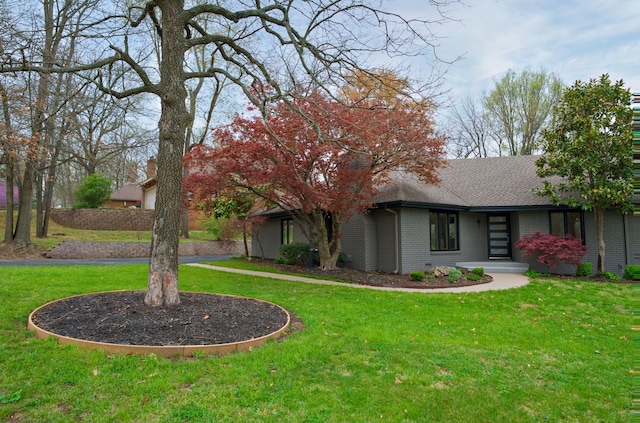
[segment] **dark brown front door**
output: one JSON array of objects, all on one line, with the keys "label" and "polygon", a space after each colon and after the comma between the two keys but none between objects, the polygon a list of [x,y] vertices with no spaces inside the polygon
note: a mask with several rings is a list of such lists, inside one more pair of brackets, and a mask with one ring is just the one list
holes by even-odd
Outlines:
[{"label": "dark brown front door", "polygon": [[488,214],[488,239],[489,259],[511,259],[512,255],[510,232],[510,223],[509,214]]}]

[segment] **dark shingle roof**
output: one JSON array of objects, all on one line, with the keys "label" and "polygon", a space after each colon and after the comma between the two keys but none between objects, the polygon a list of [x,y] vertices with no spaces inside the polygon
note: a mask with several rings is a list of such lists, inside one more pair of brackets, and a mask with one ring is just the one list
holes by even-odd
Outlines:
[{"label": "dark shingle roof", "polygon": [[126,184],[114,192],[111,196],[111,200],[126,201],[138,201],[142,199],[142,187],[138,184]]},{"label": "dark shingle roof", "polygon": [[549,198],[536,196],[531,190],[541,187],[543,180],[536,175],[535,161],[540,156],[511,156],[502,157],[449,160],[447,167],[440,170],[441,182],[438,187],[425,185],[412,176],[398,172],[392,175],[393,183],[382,188],[376,197],[375,203],[379,204],[398,202],[480,209],[485,208],[521,208],[550,206]]}]

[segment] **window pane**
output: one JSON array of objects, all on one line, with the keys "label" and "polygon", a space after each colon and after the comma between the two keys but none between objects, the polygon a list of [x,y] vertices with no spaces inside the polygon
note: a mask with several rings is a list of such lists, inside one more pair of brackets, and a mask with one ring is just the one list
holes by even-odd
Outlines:
[{"label": "window pane", "polygon": [[285,219],[281,221],[282,229],[282,244],[289,244],[293,243],[293,220],[291,219]]},{"label": "window pane", "polygon": [[581,213],[579,212],[567,212],[567,233],[572,236],[576,238],[581,239],[582,235]]},{"label": "window pane", "polygon": [[448,250],[447,241],[447,217],[446,213],[439,214],[438,233],[438,240],[439,244],[438,249],[441,250]]},{"label": "window pane", "polygon": [[437,250],[438,248],[437,235],[437,214],[435,213],[430,213],[430,240],[431,250]]},{"label": "window pane", "polygon": [[551,234],[559,237],[563,237],[565,235],[564,230],[564,212],[550,212],[551,228]]},{"label": "window pane", "polygon": [[430,247],[432,251],[446,251],[459,249],[458,230],[458,217],[457,213],[436,212],[429,212]]},{"label": "window pane", "polygon": [[449,228],[449,239],[448,248],[452,250],[458,250],[457,227],[457,218],[456,220],[457,215],[453,214],[448,214]]}]

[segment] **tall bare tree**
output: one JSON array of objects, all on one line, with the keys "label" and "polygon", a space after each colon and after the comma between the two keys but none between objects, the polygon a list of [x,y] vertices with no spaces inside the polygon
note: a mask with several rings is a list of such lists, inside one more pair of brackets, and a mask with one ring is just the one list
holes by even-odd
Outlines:
[{"label": "tall bare tree", "polygon": [[491,135],[491,127],[489,118],[484,110],[480,107],[471,98],[467,98],[460,105],[453,108],[449,123],[451,136],[453,141],[449,147],[450,151],[454,156],[459,158],[478,157],[488,157],[500,154],[500,144],[496,145]]}]

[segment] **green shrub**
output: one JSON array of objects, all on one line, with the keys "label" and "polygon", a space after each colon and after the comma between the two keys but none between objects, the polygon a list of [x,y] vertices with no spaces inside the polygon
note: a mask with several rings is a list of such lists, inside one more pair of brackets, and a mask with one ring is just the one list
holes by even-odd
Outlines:
[{"label": "green shrub", "polygon": [[106,201],[110,199],[112,192],[111,186],[112,182],[108,177],[102,174],[96,173],[87,177],[74,193],[75,203],[73,208],[98,208],[103,205]]},{"label": "green shrub", "polygon": [[483,277],[475,273],[471,273],[466,276],[466,278],[467,280],[472,281],[477,281],[481,279]]},{"label": "green shrub", "polygon": [[280,257],[277,257],[274,261],[275,264],[285,264],[285,259],[283,257],[279,256]]},{"label": "green shrub", "polygon": [[480,277],[483,277],[484,275],[484,268],[483,268],[479,267],[481,268],[476,268],[472,269],[471,273],[476,275]]},{"label": "green shrub", "polygon": [[421,281],[425,279],[425,273],[420,271],[413,271],[415,272],[411,272],[410,275],[411,280],[416,281]]},{"label": "green shrub", "polygon": [[222,240],[223,230],[222,228],[224,219],[208,218],[203,224],[203,230],[212,236],[214,240]]},{"label": "green shrub", "polygon": [[576,276],[583,277],[587,277],[591,275],[592,274],[592,270],[593,268],[592,263],[588,262],[584,262],[577,266],[576,272]]},{"label": "green shrub", "polygon": [[449,278],[455,278],[456,280],[460,278],[462,275],[461,271],[457,269],[450,269],[448,273]]},{"label": "green shrub", "polygon": [[624,272],[623,277],[624,279],[631,280],[636,279],[640,279],[640,265],[627,265]]},{"label": "green shrub", "polygon": [[284,260],[284,264],[293,265],[304,265],[310,252],[310,248],[309,244],[305,243],[294,243],[290,244],[285,244],[280,246],[280,254]]},{"label": "green shrub", "polygon": [[454,276],[448,276],[447,280],[448,280],[449,283],[453,283],[457,282],[458,278]]},{"label": "green shrub", "polygon": [[545,277],[550,275],[545,273],[540,273],[534,270],[530,269],[525,272],[525,275],[532,278]]},{"label": "green shrub", "polygon": [[595,275],[598,277],[604,278],[610,280],[618,280],[620,279],[619,276],[614,273],[610,272],[602,272]]},{"label": "green shrub", "polygon": [[435,274],[431,273],[430,273],[426,275],[426,278],[429,279],[433,279],[435,278]]}]

